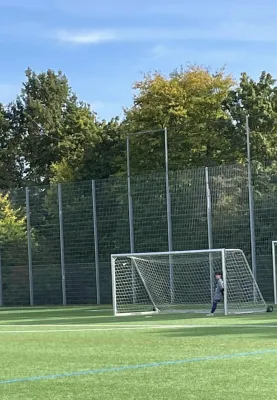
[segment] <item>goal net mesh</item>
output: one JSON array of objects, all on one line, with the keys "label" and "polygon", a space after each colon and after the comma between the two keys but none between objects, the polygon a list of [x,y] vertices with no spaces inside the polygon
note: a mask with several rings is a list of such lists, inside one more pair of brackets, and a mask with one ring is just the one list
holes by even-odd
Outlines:
[{"label": "goal net mesh", "polygon": [[[114,293],[113,297],[115,314],[131,314],[157,311],[172,312],[194,312],[205,313],[210,311],[216,282],[214,273],[221,272],[225,269],[225,274],[224,278],[226,286],[227,306],[228,313],[240,313],[266,310],[266,304],[257,285],[244,254],[241,250],[225,250],[225,257],[222,256],[222,250],[217,251],[203,251],[172,253],[152,253],[141,255],[136,254],[112,256],[113,282]],[[223,311],[223,301],[218,304],[218,313]],[[224,268],[223,258],[225,262]]]}]

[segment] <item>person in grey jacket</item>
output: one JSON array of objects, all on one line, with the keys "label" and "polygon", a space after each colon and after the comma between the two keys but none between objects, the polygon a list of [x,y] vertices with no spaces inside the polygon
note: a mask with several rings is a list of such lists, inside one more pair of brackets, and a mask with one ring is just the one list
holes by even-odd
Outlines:
[{"label": "person in grey jacket", "polygon": [[215,289],[213,302],[212,309],[210,314],[207,315],[212,316],[213,316],[216,310],[218,303],[223,299],[224,291],[224,282],[222,278],[222,273],[218,272],[216,272],[215,275],[217,282]]}]

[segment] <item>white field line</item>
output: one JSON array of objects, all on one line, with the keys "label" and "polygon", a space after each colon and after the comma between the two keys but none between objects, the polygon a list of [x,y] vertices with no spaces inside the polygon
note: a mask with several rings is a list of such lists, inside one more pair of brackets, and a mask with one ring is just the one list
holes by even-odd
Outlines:
[{"label": "white field line", "polygon": [[[100,331],[135,330],[140,330],[171,329],[177,329],[210,328],[277,328],[277,325],[246,325],[240,324],[234,325],[229,325],[133,325],[121,326],[105,327],[101,327],[77,329],[41,329],[19,330],[0,330],[0,334],[4,334],[7,333],[11,334],[22,333],[49,333],[72,332],[77,332]],[[28,324],[26,327],[30,327]]]},{"label": "white field line", "polygon": [[49,323],[43,324],[38,324],[34,325],[26,324],[2,324],[0,322],[0,328],[11,327],[23,328],[38,327],[44,328],[49,327],[84,327],[88,327],[93,328],[95,325],[95,328],[102,327],[116,327],[114,328],[121,327],[127,328],[132,327],[160,327],[158,326],[167,327],[179,327],[190,326],[197,327],[202,325],[185,325],[177,324],[179,325],[161,324],[123,324],[111,323],[83,324],[47,324]]},{"label": "white field line", "polygon": [[87,312],[98,313],[96,312],[106,313],[104,312],[111,313],[112,313],[112,310],[108,309],[98,309],[100,310],[95,309],[91,309],[91,310],[90,310],[85,309],[81,311]]},{"label": "white field line", "polygon": [[[50,327],[91,327],[89,328],[98,327],[147,327],[171,327],[176,328],[191,327],[195,328],[200,327],[206,327],[204,328],[213,327],[245,327],[249,326],[254,327],[265,327],[269,326],[273,327],[277,327],[277,323],[275,324],[273,323],[267,324],[263,322],[259,323],[245,323],[245,322],[233,324],[232,323],[224,324],[219,323],[217,324],[188,324],[182,323],[173,324],[147,323],[120,323],[116,322],[90,323],[56,323],[52,324],[47,322],[42,324],[31,324],[33,323],[25,324],[13,323],[9,324],[0,321],[0,328],[11,327],[24,328],[39,327],[43,328]],[[35,318],[30,321],[35,323]]]},{"label": "white field line", "polygon": [[14,314],[22,313],[26,313],[31,315],[33,313],[47,313],[52,312],[50,313],[69,312],[81,312],[79,311],[86,312],[96,313],[99,312],[108,312],[112,313],[113,310],[109,308],[99,308],[95,309],[93,308],[91,309],[87,307],[83,307],[69,308],[63,307],[65,308],[60,308],[46,309],[42,308],[26,309],[20,309],[13,310],[6,308],[0,308],[0,315],[7,314],[11,315]]}]

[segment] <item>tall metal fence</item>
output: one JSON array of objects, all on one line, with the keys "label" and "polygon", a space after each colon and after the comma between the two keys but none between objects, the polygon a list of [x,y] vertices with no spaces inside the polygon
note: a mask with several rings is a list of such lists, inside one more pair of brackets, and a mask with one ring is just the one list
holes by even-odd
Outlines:
[{"label": "tall metal fence", "polygon": [[[93,181],[15,189],[1,195],[0,200],[5,197],[7,203],[0,202],[0,234],[1,252],[0,275],[0,303],[5,306],[17,305],[106,304],[111,303],[110,253],[130,253],[130,238],[133,232],[134,252],[168,251],[168,223],[171,222],[173,250],[205,249],[209,247],[220,248],[242,248],[251,263],[250,219],[247,166],[234,165],[181,171],[168,173],[171,204],[171,221],[168,220],[165,173],[131,177],[131,198],[128,194],[127,178],[122,177]],[[253,172],[256,250],[257,260],[257,279],[264,296],[269,302],[273,300],[271,241],[277,239],[277,174],[269,170],[255,168]],[[130,226],[130,200],[132,217]],[[24,216],[23,224],[17,223]]]}]

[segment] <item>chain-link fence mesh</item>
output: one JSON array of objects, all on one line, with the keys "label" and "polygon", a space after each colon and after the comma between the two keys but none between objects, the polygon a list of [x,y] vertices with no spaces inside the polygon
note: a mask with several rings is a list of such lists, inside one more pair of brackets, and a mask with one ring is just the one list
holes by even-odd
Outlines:
[{"label": "chain-link fence mesh", "polygon": [[111,253],[121,253],[130,251],[130,245],[128,211],[127,178],[113,178],[105,180],[96,181],[95,185],[96,191],[96,206],[98,230],[99,262],[100,287],[101,303],[111,303],[111,274],[110,257]]},{"label": "chain-link fence mesh", "polygon": [[165,174],[152,174],[154,175],[138,176],[131,179],[134,228],[134,234],[135,252],[145,252],[168,251],[167,213],[166,198],[166,191]]},{"label": "chain-link fence mesh", "polygon": [[173,250],[182,250],[207,249],[208,247],[207,203],[206,196],[205,168],[190,170],[170,173],[170,187],[171,197],[172,219],[172,232]]},{"label": "chain-link fence mesh", "polygon": [[[127,177],[118,177],[105,180],[97,180],[93,186],[92,181],[61,184],[58,191],[58,185],[31,187],[27,190],[19,189],[0,194],[0,231],[2,288],[4,305],[28,305],[33,290],[34,305],[62,304],[64,296],[67,304],[79,304],[96,303],[98,295],[102,304],[111,302],[110,254],[130,252],[130,234]],[[249,200],[247,166],[234,165],[169,172],[172,219],[172,236],[173,250],[207,249],[209,244],[209,233],[214,248],[239,248],[243,250],[251,264],[251,245]],[[135,176],[131,178],[131,195],[133,210],[133,227],[135,252],[168,251],[168,218],[167,214],[165,173],[144,176]],[[266,168],[259,165],[253,165],[253,174],[255,225],[257,264],[257,279],[266,301],[272,301],[273,295],[271,241],[277,239],[277,169],[272,166]],[[207,178],[211,196],[211,229],[208,233]],[[27,228],[27,214],[30,218],[29,232]],[[31,270],[33,282],[29,280]],[[93,201],[93,189],[95,196],[95,205]],[[93,215],[97,217],[96,226]],[[28,233],[30,239],[28,248]],[[99,278],[97,283],[97,270]]]},{"label": "chain-link fence mesh", "polygon": [[19,305],[21,306],[30,304],[29,289],[28,256],[27,236],[26,205],[26,197],[24,189],[15,189],[0,195],[0,234],[1,256],[2,300],[2,304],[10,306]]}]

